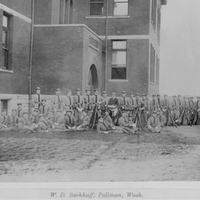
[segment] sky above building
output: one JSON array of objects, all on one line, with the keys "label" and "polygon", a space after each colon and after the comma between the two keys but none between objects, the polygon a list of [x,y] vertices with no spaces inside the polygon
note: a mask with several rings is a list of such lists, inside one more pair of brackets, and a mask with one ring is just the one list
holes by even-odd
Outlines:
[{"label": "sky above building", "polygon": [[200,0],[168,0],[168,4],[162,7],[162,14],[161,37],[161,55],[160,78],[160,94],[165,94],[166,93],[170,95],[176,94],[187,95],[200,95]]}]

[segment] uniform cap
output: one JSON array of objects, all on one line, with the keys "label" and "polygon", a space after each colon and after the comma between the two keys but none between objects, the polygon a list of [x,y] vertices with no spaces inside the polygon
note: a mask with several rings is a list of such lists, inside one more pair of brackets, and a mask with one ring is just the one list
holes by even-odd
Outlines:
[{"label": "uniform cap", "polygon": [[46,101],[47,100],[43,98],[42,101]]},{"label": "uniform cap", "polygon": [[40,87],[37,87],[36,90],[40,90]]},{"label": "uniform cap", "polygon": [[106,91],[103,91],[103,94],[106,94]]},{"label": "uniform cap", "polygon": [[154,95],[153,93],[152,97],[156,97],[155,93]]},{"label": "uniform cap", "polygon": [[157,94],[157,96],[162,96],[159,94]]},{"label": "uniform cap", "polygon": [[78,88],[77,91],[80,91],[80,88]]},{"label": "uniform cap", "polygon": [[57,87],[56,91],[60,91],[59,87],[58,89]]},{"label": "uniform cap", "polygon": [[125,94],[126,92],[127,91],[122,91],[122,94]]},{"label": "uniform cap", "polygon": [[33,112],[39,112],[39,110],[38,109],[34,109]]},{"label": "uniform cap", "polygon": [[73,112],[71,111],[73,110],[69,109],[65,112]]},{"label": "uniform cap", "polygon": [[157,113],[158,112],[154,110],[153,113]]}]

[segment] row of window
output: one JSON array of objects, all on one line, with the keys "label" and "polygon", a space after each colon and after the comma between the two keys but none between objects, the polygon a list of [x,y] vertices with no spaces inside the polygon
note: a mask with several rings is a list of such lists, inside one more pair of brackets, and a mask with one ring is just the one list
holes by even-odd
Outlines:
[{"label": "row of window", "polygon": [[[113,15],[116,16],[127,16],[128,14],[128,0],[114,0],[113,3]],[[90,0],[90,16],[100,16],[104,14],[104,0]]]}]

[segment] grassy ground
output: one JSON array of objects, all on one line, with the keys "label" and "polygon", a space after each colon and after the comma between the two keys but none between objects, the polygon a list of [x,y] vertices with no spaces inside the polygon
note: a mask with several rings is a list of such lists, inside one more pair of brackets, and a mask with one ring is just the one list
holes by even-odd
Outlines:
[{"label": "grassy ground", "polygon": [[140,133],[139,137],[135,135],[131,136],[122,134],[101,134],[94,131],[82,132],[36,133],[28,134],[13,132],[0,132],[0,181],[120,181],[177,180],[200,180],[199,172],[199,149],[200,139],[180,132],[171,130],[165,130],[158,134],[154,134],[144,131]]}]

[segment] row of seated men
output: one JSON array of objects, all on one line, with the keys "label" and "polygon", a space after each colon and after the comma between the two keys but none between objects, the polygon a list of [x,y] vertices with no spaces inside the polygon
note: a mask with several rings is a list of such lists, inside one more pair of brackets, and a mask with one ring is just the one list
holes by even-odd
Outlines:
[{"label": "row of seated men", "polygon": [[[59,109],[55,112],[50,110],[42,115],[38,109],[34,109],[29,120],[28,113],[22,110],[22,103],[17,104],[18,109],[13,109],[11,115],[7,115],[6,110],[3,110],[0,116],[0,131],[17,131],[31,133],[31,132],[42,131],[46,132],[53,131],[85,131],[89,130],[90,118],[88,114],[87,110],[82,110],[80,118],[80,122],[76,117],[73,110],[70,109],[66,111],[66,113],[61,112]],[[121,116],[119,117],[117,127],[114,123],[111,117],[108,108],[103,112],[99,109],[98,115],[97,132],[109,133],[110,132],[117,133],[136,134],[138,130],[137,125],[131,113],[123,110]],[[165,123],[165,119],[164,115],[162,115],[160,111],[154,111],[152,115],[148,120],[147,127],[150,131],[155,132],[160,132]]]},{"label": "row of seated men", "polygon": [[147,124],[148,119],[152,115],[153,111],[162,111],[166,118],[166,126],[174,125],[177,121],[179,125],[200,125],[200,97],[197,97],[196,102],[193,97],[181,97],[179,94],[177,98],[175,95],[171,101],[168,97],[168,95],[164,95],[162,99],[160,95],[152,95],[152,98],[150,99],[148,94],[144,94],[140,96],[137,92],[135,95],[132,91],[128,97],[125,91],[123,91],[120,97],[116,97],[116,93],[114,92],[112,93],[112,97],[108,98],[106,91],[102,92],[102,97],[96,89],[93,96],[91,93],[90,89],[86,89],[85,95],[82,95],[80,89],[77,89],[76,94],[72,96],[71,90],[68,90],[66,96],[61,96],[61,91],[57,88],[55,96],[51,100],[49,105],[46,105],[46,100],[42,98],[41,91],[39,87],[36,88],[36,93],[33,97],[32,105],[34,109],[35,108],[39,109],[41,113],[47,112],[45,110],[53,109],[55,112],[58,108],[62,112],[66,112],[66,110],[73,109],[76,117],[78,121],[80,121],[81,113],[82,109],[85,109],[89,117],[91,117],[94,106],[98,104],[99,110],[104,110],[108,106],[114,106],[129,111],[131,110],[134,119],[139,108],[139,119],[140,115],[144,115],[144,124]]}]

